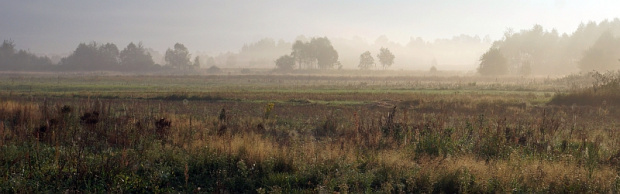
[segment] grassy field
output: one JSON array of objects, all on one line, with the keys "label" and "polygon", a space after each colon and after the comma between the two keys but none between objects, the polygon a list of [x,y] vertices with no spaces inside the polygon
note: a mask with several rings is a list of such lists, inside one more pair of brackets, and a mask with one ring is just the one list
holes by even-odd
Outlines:
[{"label": "grassy field", "polygon": [[593,81],[587,76],[571,76],[559,78],[527,78],[519,77],[499,78],[462,76],[280,75],[136,76],[130,75],[55,75],[1,74],[0,82],[0,192],[220,192],[227,193],[354,192],[454,193],[537,192],[616,193],[620,188],[620,145],[618,127],[620,113],[610,97],[600,100],[594,97],[588,99],[588,103],[573,102],[575,91],[586,91]]}]

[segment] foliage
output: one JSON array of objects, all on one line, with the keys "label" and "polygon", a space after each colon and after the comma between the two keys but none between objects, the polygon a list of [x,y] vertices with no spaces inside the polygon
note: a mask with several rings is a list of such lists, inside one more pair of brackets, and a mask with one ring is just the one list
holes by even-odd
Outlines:
[{"label": "foliage", "polygon": [[478,72],[482,75],[488,76],[493,75],[504,75],[508,73],[508,68],[506,59],[502,54],[499,49],[495,48],[492,48],[482,55],[480,59],[480,63],[478,68]]},{"label": "foliage", "polygon": [[602,33],[601,35],[592,46],[584,52],[583,58],[579,61],[578,65],[581,71],[590,71],[594,70],[599,71],[604,71],[615,70],[620,69],[620,40],[614,37],[614,35],[609,31]]},{"label": "foliage", "polygon": [[145,69],[152,68],[155,64],[151,56],[141,44],[136,45],[132,42],[127,45],[127,47],[122,50],[119,55],[120,61],[121,66],[127,69],[134,70],[140,70]]},{"label": "foliage", "polygon": [[334,67],[338,61],[338,52],[334,49],[329,40],[325,37],[321,37],[317,38],[313,38],[308,42],[304,42],[299,40],[294,43],[292,47],[292,51],[291,55],[299,65],[299,69],[305,68],[308,69],[330,69]]},{"label": "foliage", "polygon": [[376,65],[375,64],[374,59],[369,51],[367,51],[360,55],[360,61],[358,67],[363,70],[367,70],[371,68]]},{"label": "foliage", "polygon": [[12,41],[4,40],[0,49],[0,70],[37,71],[39,71],[51,68],[52,62],[48,57],[39,57],[35,55],[24,50],[16,50],[15,45]]},{"label": "foliage", "polygon": [[183,45],[184,44],[176,43],[173,49],[168,48],[165,54],[165,57],[166,65],[177,69],[185,69],[189,68],[191,64],[190,61],[190,55],[188,49]]},{"label": "foliage", "polygon": [[395,57],[390,51],[388,48],[383,48],[383,46],[380,50],[380,52],[377,56],[377,57],[379,60],[379,61],[383,67],[383,69],[385,69],[389,67],[394,63],[394,59]]},{"label": "foliage", "polygon": [[289,55],[283,55],[275,61],[276,67],[277,69],[287,71],[292,70],[295,66],[295,58]]},{"label": "foliage", "polygon": [[197,56],[194,58],[194,62],[192,64],[195,69],[196,69],[200,68],[201,64],[199,56]]},{"label": "foliage", "polygon": [[558,75],[567,74],[578,71],[587,72],[593,70],[603,71],[617,69],[618,66],[617,45],[619,41],[612,36],[620,34],[620,19],[616,18],[612,20],[604,20],[598,23],[594,22],[581,23],[574,32],[566,34],[560,34],[554,29],[549,31],[538,25],[534,25],[532,28],[515,32],[510,29],[505,32],[503,39],[494,42],[491,48],[498,48],[507,60],[508,74],[513,75]]},{"label": "foliage", "polygon": [[64,68],[75,70],[108,70],[113,69],[119,66],[120,61],[119,56],[119,51],[115,44],[111,43],[101,44],[101,45],[95,42],[92,42],[88,44],[80,43],[76,49],[72,54],[65,58],[61,59],[61,63]]}]

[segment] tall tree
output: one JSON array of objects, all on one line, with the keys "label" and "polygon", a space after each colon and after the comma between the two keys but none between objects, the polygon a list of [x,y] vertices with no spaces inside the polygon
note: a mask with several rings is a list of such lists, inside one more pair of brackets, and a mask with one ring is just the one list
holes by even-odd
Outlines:
[{"label": "tall tree", "polygon": [[302,64],[305,62],[309,55],[308,48],[307,44],[300,40],[298,40],[293,44],[292,48],[292,52],[291,55],[299,65],[299,69],[302,69]]},{"label": "tall tree", "polygon": [[312,57],[316,59],[317,64],[318,68],[323,69],[329,69],[333,68],[338,61],[338,53],[333,47],[330,41],[325,36],[320,38],[313,38],[309,44],[311,45],[311,49],[310,53],[312,53]]},{"label": "tall tree", "polygon": [[177,43],[174,46],[174,50],[170,49],[169,47],[167,51],[166,50],[165,57],[166,65],[174,68],[183,69],[187,69],[190,65],[190,55],[188,50],[183,44]]},{"label": "tall tree", "polygon": [[199,56],[196,56],[193,63],[193,67],[196,69],[199,69],[200,67],[200,63]]},{"label": "tall tree", "polygon": [[363,70],[367,70],[374,66],[375,64],[374,59],[369,51],[367,51],[360,55],[360,62],[358,66],[359,68]]},{"label": "tall tree", "polygon": [[491,75],[506,75],[508,72],[508,66],[507,61],[506,59],[498,48],[490,48],[488,51],[481,56],[480,61],[481,62],[478,69],[478,73],[479,73],[486,76]]},{"label": "tall tree", "polygon": [[102,63],[107,66],[117,66],[120,62],[119,56],[120,52],[118,48],[115,44],[111,43],[107,43],[102,45],[98,48],[98,49],[100,57]]},{"label": "tall tree", "polygon": [[389,49],[381,47],[380,52],[377,56],[377,57],[379,60],[379,61],[383,67],[383,69],[385,69],[391,66],[394,62],[395,57]]},{"label": "tall tree", "polygon": [[328,69],[332,68],[337,64],[338,60],[338,53],[333,47],[330,41],[325,37],[321,37],[317,38],[312,38],[308,43],[298,40],[292,45],[292,51],[291,55],[294,59],[295,62],[299,65],[299,69],[307,68],[308,69],[318,68],[323,69]]},{"label": "tall tree", "polygon": [[155,64],[152,57],[148,51],[143,47],[141,43],[137,45],[131,42],[120,52],[120,62],[121,66],[125,69],[134,70],[142,70],[154,67]]},{"label": "tall tree", "polygon": [[0,58],[5,59],[11,57],[16,52],[15,49],[15,45],[12,41],[6,40],[4,40],[2,44],[2,46],[0,46]]}]

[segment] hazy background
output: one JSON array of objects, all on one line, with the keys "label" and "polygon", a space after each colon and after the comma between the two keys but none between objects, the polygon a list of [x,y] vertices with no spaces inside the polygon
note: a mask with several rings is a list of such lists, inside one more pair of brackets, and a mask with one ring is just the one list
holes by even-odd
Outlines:
[{"label": "hazy background", "polygon": [[[397,57],[393,69],[427,69],[435,58],[439,67],[460,70],[474,70],[478,59],[489,47],[494,40],[500,40],[509,29],[519,30],[532,28],[537,23],[548,29],[556,29],[559,34],[571,33],[582,23],[618,17],[619,1],[572,1],[568,0],[538,1],[531,0],[521,1],[476,0],[463,2],[459,1],[276,1],[125,1],[118,0],[104,1],[79,1],[59,0],[55,1],[0,1],[0,38],[11,40],[16,44],[17,48],[48,56],[69,54],[82,42],[111,42],[123,47],[130,42],[142,42],[144,46],[163,53],[177,42],[184,44],[194,55],[216,56],[230,52],[240,53],[244,45],[252,44],[268,38],[282,47],[304,37],[328,37],[340,55],[340,60],[346,68],[355,68],[361,52],[369,49],[374,55],[382,45],[389,47]],[[281,49],[286,55],[291,49]]]}]

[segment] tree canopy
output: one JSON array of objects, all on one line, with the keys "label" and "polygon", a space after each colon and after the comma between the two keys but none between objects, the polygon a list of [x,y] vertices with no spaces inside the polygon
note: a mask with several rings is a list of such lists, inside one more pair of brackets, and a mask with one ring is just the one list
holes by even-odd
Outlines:
[{"label": "tree canopy", "polygon": [[65,58],[61,59],[61,64],[66,68],[72,70],[79,70],[83,71],[88,70],[109,70],[117,68],[119,65],[120,60],[119,57],[119,51],[116,45],[112,43],[100,44],[92,42],[88,44],[80,43],[76,49],[72,54]]},{"label": "tree canopy", "polygon": [[380,52],[377,56],[377,57],[383,68],[384,69],[385,69],[391,66],[394,62],[395,57],[389,49],[381,47]]},{"label": "tree canopy", "polygon": [[304,69],[302,68],[311,69],[331,69],[337,64],[338,60],[338,53],[333,47],[330,41],[325,37],[321,37],[319,38],[313,38],[308,42],[304,42],[300,40],[296,41],[292,46],[292,51],[291,56],[298,65],[299,69]]},{"label": "tree canopy", "polygon": [[583,58],[578,62],[579,68],[583,71],[593,71],[591,70],[606,71],[615,70],[620,68],[620,62],[618,61],[620,58],[620,40],[614,37],[611,32],[607,31],[602,34],[594,44],[594,45],[584,52]]},{"label": "tree canopy", "polygon": [[498,48],[491,48],[485,53],[481,56],[480,60],[480,64],[478,69],[478,73],[479,73],[486,76],[493,75],[506,75],[508,72],[507,60],[506,59]]},{"label": "tree canopy", "polygon": [[142,45],[141,42],[137,45],[131,42],[120,53],[120,62],[121,66],[125,69],[132,70],[139,70],[145,68],[152,68],[155,64],[152,57]]},{"label": "tree canopy", "polygon": [[538,25],[534,25],[532,28],[515,32],[511,30],[506,31],[502,40],[495,41],[491,47],[498,48],[506,60],[508,70],[507,74],[516,75],[524,75],[535,74],[539,75],[558,74],[565,74],[577,71],[603,71],[612,70],[620,68],[620,64],[618,60],[620,53],[620,47],[619,40],[614,37],[620,34],[620,19],[616,19],[612,20],[605,20],[598,23],[594,22],[584,23],[580,24],[573,34],[560,34],[554,29],[549,31]]},{"label": "tree canopy", "polygon": [[165,56],[166,66],[167,66],[178,69],[187,69],[191,66],[190,57],[191,57],[188,50],[183,44],[177,43],[176,43],[173,49],[168,48],[165,54]]},{"label": "tree canopy", "polygon": [[360,55],[360,61],[358,67],[363,70],[367,70],[374,66],[375,64],[374,59],[369,51],[367,51]]},{"label": "tree canopy", "polygon": [[37,71],[44,70],[51,67],[52,61],[47,57],[39,57],[24,50],[15,50],[15,44],[11,41],[5,40],[0,47],[0,70],[22,70]]},{"label": "tree canopy", "polygon": [[288,55],[283,55],[275,61],[276,67],[277,69],[282,70],[288,71],[289,70],[293,70],[293,69],[295,66],[295,60],[292,56]]}]

